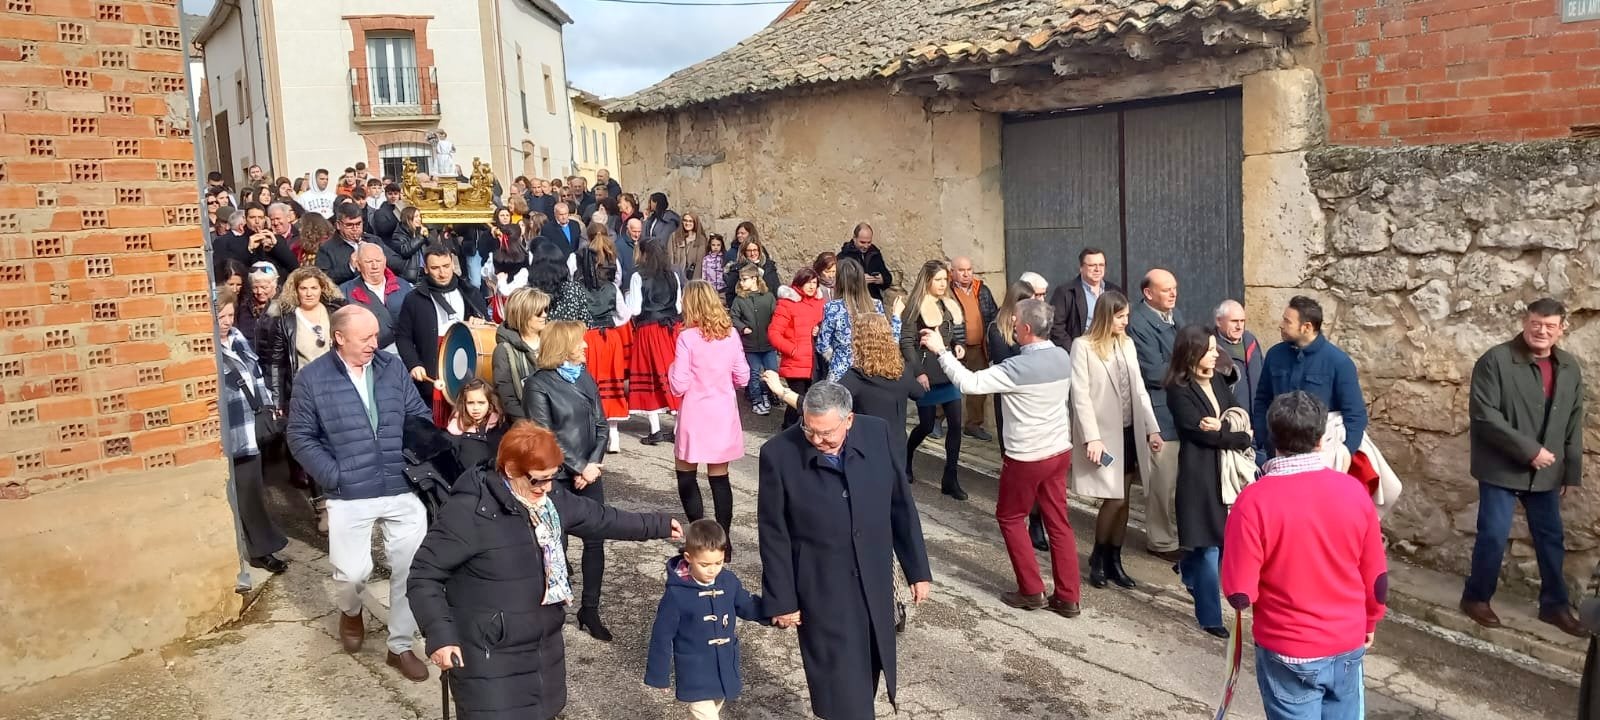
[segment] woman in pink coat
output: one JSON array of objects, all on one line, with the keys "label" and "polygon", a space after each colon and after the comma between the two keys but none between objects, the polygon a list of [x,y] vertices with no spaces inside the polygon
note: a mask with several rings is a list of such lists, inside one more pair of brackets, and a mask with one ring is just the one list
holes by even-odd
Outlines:
[{"label": "woman in pink coat", "polygon": [[[675,452],[678,491],[686,514],[691,522],[704,518],[702,498],[697,480],[698,465],[705,463],[712,494],[716,522],[731,536],[732,492],[728,472],[729,463],[745,454],[736,390],[747,386],[751,375],[740,339],[731,332],[731,320],[715,288],[705,280],[690,281],[683,293],[683,326],[676,342],[676,352],[667,374],[672,394],[683,398],[676,429]],[[731,560],[731,542],[725,556]]]}]

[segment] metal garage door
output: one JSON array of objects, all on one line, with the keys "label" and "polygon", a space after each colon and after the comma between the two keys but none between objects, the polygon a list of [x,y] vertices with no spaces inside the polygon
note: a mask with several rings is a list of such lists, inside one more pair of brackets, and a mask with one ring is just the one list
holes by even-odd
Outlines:
[{"label": "metal garage door", "polygon": [[1137,302],[1138,285],[1145,271],[1158,266],[1173,270],[1180,280],[1179,307],[1189,322],[1208,322],[1211,309],[1224,297],[1242,298],[1241,148],[1240,99],[1237,93],[1221,94],[1042,116],[1008,117],[1002,135],[1003,181],[1008,278],[1029,270],[1040,272],[1055,285],[1069,281],[1077,274],[1077,254],[1083,247],[1098,247],[1107,253],[1109,279],[1128,289]]}]

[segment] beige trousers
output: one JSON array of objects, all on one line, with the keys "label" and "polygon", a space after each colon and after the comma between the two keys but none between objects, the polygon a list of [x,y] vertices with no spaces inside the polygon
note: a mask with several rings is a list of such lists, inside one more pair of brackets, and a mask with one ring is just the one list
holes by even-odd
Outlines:
[{"label": "beige trousers", "polygon": [[718,720],[724,701],[720,700],[704,700],[686,703],[690,720]]},{"label": "beige trousers", "polygon": [[1175,494],[1180,444],[1177,440],[1167,440],[1159,452],[1151,452],[1152,476],[1144,479],[1146,498],[1146,515],[1147,549],[1157,552],[1166,552],[1179,549],[1179,545],[1175,507]]}]

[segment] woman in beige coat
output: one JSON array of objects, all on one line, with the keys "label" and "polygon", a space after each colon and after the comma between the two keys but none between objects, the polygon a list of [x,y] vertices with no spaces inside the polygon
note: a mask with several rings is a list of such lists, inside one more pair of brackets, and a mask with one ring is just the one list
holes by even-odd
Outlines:
[{"label": "woman in beige coat", "polygon": [[1070,471],[1071,490],[1080,496],[1102,499],[1096,523],[1095,545],[1089,560],[1091,586],[1104,587],[1109,579],[1125,589],[1137,585],[1122,567],[1121,552],[1128,520],[1127,496],[1134,472],[1148,473],[1151,450],[1160,450],[1162,439],[1140,371],[1133,342],[1126,335],[1130,309],[1125,295],[1109,290],[1097,300],[1089,330],[1071,344],[1071,406],[1074,456]]}]

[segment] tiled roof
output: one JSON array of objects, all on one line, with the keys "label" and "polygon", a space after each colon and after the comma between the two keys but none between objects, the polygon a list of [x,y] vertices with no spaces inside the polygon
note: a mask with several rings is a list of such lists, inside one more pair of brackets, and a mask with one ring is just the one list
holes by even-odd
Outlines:
[{"label": "tiled roof", "polygon": [[768,26],[720,55],[679,71],[651,87],[613,102],[607,109],[611,115],[648,113],[742,96],[796,89],[809,85],[858,82],[891,77],[944,64],[980,64],[1000,62],[1031,53],[1104,44],[1126,34],[1145,34],[1155,41],[1190,36],[1212,20],[1264,29],[1297,30],[1306,26],[1309,0],[812,0],[799,13]]}]

